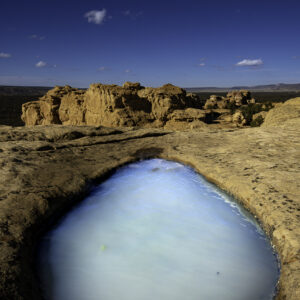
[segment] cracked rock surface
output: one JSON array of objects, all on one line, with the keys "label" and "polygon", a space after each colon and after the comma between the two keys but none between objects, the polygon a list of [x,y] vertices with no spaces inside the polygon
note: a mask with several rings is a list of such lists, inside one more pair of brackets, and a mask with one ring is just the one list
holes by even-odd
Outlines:
[{"label": "cracked rock surface", "polygon": [[281,272],[277,299],[300,300],[300,136],[300,122],[295,126],[270,127],[238,129],[226,129],[200,128],[196,130],[176,132],[159,129],[142,129],[55,125],[28,127],[12,127],[0,126],[0,299],[42,299],[36,275],[34,271],[35,247],[40,236],[61,216],[77,202],[85,197],[93,185],[98,184],[120,166],[137,160],[156,157],[183,162],[193,167],[208,179],[235,196],[239,201],[259,219],[265,231],[270,237],[280,257],[281,263]]}]

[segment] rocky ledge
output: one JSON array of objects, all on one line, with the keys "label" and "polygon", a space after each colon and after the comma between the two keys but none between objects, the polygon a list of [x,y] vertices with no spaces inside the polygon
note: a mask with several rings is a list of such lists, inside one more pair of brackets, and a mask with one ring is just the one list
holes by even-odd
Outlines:
[{"label": "rocky ledge", "polygon": [[280,256],[281,270],[277,299],[296,300],[300,299],[300,128],[300,97],[289,101],[273,109],[267,114],[265,122],[261,128],[227,129],[218,130],[206,127],[195,130],[173,132],[162,129],[141,129],[54,125],[27,127],[0,127],[0,299],[42,299],[34,264],[36,243],[41,235],[47,230],[69,209],[88,194],[92,186],[98,184],[120,166],[137,160],[158,157],[185,163],[193,167],[211,181],[235,196],[261,223]]}]

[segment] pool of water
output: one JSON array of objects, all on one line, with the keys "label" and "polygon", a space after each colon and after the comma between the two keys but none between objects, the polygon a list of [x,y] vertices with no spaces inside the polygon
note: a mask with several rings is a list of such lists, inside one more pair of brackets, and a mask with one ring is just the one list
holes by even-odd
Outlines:
[{"label": "pool of water", "polygon": [[156,299],[165,300],[246,300],[273,299],[279,274],[277,258],[268,240],[254,218],[244,210],[228,195],[196,173],[193,169],[178,163],[159,159],[153,159],[131,164],[118,170],[114,175],[99,186],[83,201],[62,219],[56,227],[42,238],[38,258],[38,266],[42,289],[46,299],[65,300],[150,300]]}]

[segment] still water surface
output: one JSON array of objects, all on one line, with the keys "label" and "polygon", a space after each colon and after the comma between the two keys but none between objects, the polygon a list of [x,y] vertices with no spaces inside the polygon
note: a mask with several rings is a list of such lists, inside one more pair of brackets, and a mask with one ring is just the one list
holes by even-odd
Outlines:
[{"label": "still water surface", "polygon": [[275,291],[275,286],[279,276],[278,261],[268,240],[254,219],[246,212],[229,196],[207,181],[190,168],[179,163],[158,159],[151,159],[123,167],[109,179],[96,188],[90,196],[63,218],[56,228],[47,234],[42,240],[39,255],[39,268],[41,283],[46,299],[61,300],[187,300],[247,300],[272,299]]}]

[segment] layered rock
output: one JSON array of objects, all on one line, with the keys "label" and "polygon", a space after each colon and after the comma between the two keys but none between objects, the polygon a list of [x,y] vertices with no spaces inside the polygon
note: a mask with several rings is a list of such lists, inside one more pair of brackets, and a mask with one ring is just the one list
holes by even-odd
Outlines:
[{"label": "layered rock", "polygon": [[207,124],[214,124],[221,127],[239,127],[251,124],[253,111],[259,112],[265,108],[259,104],[255,107],[255,101],[251,96],[250,92],[245,90],[229,92],[226,97],[212,95],[206,102],[204,106],[197,94],[186,93],[184,89],[168,84],[158,88],[144,87],[137,83],[126,82],[121,86],[115,85],[93,84],[86,91],[67,86],[54,88],[38,100],[22,104],[22,119],[27,126],[56,124],[67,125],[81,125],[119,127],[133,127],[162,128],[180,130],[203,127]]},{"label": "layered rock", "polygon": [[[186,94],[185,90],[170,84],[167,84],[159,88],[144,87],[137,83],[126,82],[122,87],[115,85],[92,84],[86,91],[72,88],[68,86],[62,87],[56,87],[50,91],[38,101],[25,103],[22,108],[22,119],[26,125],[47,125],[51,124],[74,125],[99,125],[115,127],[132,126],[141,126],[162,127],[173,118],[172,112],[197,105],[197,96],[193,94]],[[190,115],[187,109],[180,120],[184,117],[187,123],[203,119],[203,111],[194,109]]]}]

